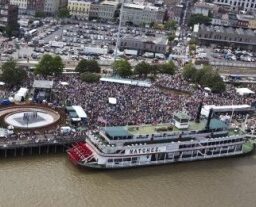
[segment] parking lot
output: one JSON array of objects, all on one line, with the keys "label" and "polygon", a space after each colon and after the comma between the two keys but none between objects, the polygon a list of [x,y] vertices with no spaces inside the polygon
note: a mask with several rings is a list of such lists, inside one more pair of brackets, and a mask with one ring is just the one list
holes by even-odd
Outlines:
[{"label": "parking lot", "polygon": [[240,48],[235,49],[223,47],[197,47],[196,52],[196,58],[199,59],[206,59],[210,61],[208,62],[224,62],[228,64],[230,64],[230,63],[239,65],[239,64],[243,65],[248,63],[248,64],[256,62],[256,53],[251,52],[251,51],[239,49]]},{"label": "parking lot", "polygon": [[[117,38],[118,30],[118,26],[111,24],[104,24],[92,22],[80,22],[76,24],[61,24],[54,20],[43,21],[41,26],[32,29],[30,28],[24,28],[24,37],[18,39],[14,39],[8,42],[6,47],[1,49],[1,61],[11,57],[20,60],[39,60],[42,56],[42,55],[47,53],[60,55],[64,61],[78,61],[81,59],[97,59],[103,61],[113,60],[114,55],[113,54]],[[134,36],[137,36],[167,35],[165,31],[144,28],[130,27],[122,27],[120,35],[121,37],[125,34],[130,34]],[[137,60],[152,61],[152,58],[138,57]],[[123,55],[120,51],[119,55]]]}]

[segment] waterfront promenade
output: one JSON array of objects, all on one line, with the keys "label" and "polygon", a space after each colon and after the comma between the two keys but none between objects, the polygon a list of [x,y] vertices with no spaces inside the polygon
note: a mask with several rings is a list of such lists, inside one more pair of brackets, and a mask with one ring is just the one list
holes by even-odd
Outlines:
[{"label": "waterfront promenade", "polygon": [[48,134],[50,133],[34,135],[23,133],[19,134],[11,135],[5,138],[1,138],[0,143],[0,157],[15,156],[21,155],[22,156],[25,154],[38,154],[45,153],[62,151],[63,152],[74,143],[81,141],[85,139],[84,133],[71,133],[66,135],[56,134]]}]

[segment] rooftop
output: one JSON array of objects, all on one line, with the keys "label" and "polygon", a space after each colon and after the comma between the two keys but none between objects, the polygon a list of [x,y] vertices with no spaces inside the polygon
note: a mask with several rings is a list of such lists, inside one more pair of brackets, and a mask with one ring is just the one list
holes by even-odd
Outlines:
[{"label": "rooftop", "polygon": [[167,45],[168,41],[167,37],[162,35],[156,35],[155,37],[151,36],[134,36],[129,34],[122,36],[122,39],[132,39],[133,41],[135,40],[143,42],[147,42],[151,43],[149,42],[156,44]]},{"label": "rooftop", "polygon": [[51,89],[53,86],[53,81],[43,80],[34,80],[33,87],[34,88],[40,88]]},{"label": "rooftop", "polygon": [[212,32],[214,31],[220,33],[225,33],[234,34],[250,36],[255,36],[256,34],[256,30],[248,29],[239,28],[233,27],[215,26],[211,25],[202,25],[204,24],[200,25],[200,30],[205,31]]},{"label": "rooftop", "polygon": [[190,117],[187,113],[182,111],[183,112],[178,112],[174,114],[174,116],[180,119],[190,119]]},{"label": "rooftop", "polygon": [[103,5],[108,5],[112,6],[116,6],[120,3],[117,1],[104,1],[100,3]]},{"label": "rooftop", "polygon": [[[180,130],[173,125],[169,123],[164,123],[166,124],[150,125],[141,125],[125,126],[109,127],[103,128],[103,132],[104,131],[111,137],[123,137],[139,135],[148,135],[160,133],[163,133],[180,132],[184,130]],[[184,131],[197,131],[205,129],[206,124],[206,120],[201,120],[200,124],[193,121],[189,121],[189,128]],[[212,119],[210,123],[210,129],[218,129],[227,128],[227,125],[223,122],[217,119]]]},{"label": "rooftop", "polygon": [[254,20],[256,18],[252,15],[247,15],[241,14],[237,14],[236,16],[238,20],[246,21],[250,20]]},{"label": "rooftop", "polygon": [[216,6],[213,4],[208,3],[204,2],[196,2],[194,6],[194,7],[201,8],[210,9]]},{"label": "rooftop", "polygon": [[143,9],[153,11],[157,11],[161,8],[155,6],[151,4],[145,4],[147,5],[140,4],[128,3],[124,3],[124,7],[129,8],[131,8],[141,10],[145,10]]},{"label": "rooftop", "polygon": [[124,3],[124,7],[137,9],[141,9],[141,10],[145,8],[145,6],[143,5],[128,3]]},{"label": "rooftop", "polygon": [[100,78],[100,82],[101,81],[116,83],[123,84],[132,85],[144,87],[151,87],[151,83],[148,81],[142,81],[138,80],[126,79],[121,78],[109,77],[104,77]]}]

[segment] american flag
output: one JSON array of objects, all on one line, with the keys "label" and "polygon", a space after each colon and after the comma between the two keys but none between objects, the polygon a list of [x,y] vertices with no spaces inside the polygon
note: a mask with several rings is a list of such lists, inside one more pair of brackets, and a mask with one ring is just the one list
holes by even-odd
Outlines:
[{"label": "american flag", "polygon": [[99,116],[97,120],[97,121],[102,123],[107,124],[107,120],[106,120],[101,116]]}]

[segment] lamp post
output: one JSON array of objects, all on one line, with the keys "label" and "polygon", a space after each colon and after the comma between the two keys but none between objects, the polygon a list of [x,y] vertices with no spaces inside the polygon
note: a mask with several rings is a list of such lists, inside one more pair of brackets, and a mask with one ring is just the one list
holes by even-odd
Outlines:
[{"label": "lamp post", "polygon": [[118,31],[116,44],[114,54],[114,61],[115,61],[117,57],[117,53],[118,47],[120,43],[121,28],[122,24],[122,20],[123,16],[122,13],[123,15],[124,0],[123,0],[121,6],[119,17],[119,22]]}]

